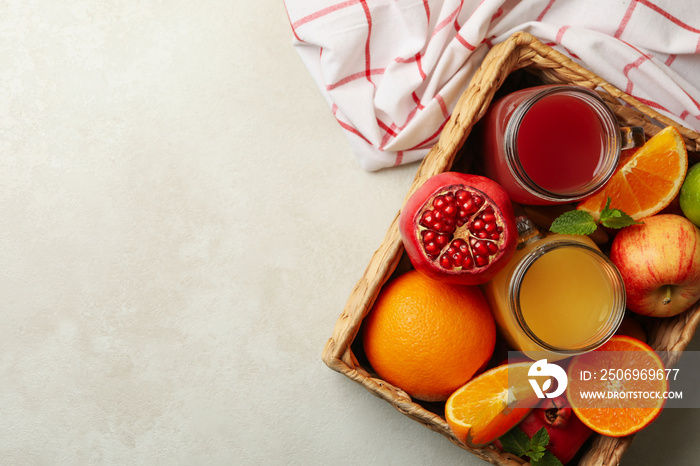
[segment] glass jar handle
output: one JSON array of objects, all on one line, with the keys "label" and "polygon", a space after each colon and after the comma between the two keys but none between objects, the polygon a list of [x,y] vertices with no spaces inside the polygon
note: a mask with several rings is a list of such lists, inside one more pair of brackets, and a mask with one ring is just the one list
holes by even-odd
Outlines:
[{"label": "glass jar handle", "polygon": [[632,149],[630,148],[640,147],[644,144],[645,140],[645,136],[644,129],[638,126],[633,126],[629,127],[620,127],[621,135],[621,150]]}]

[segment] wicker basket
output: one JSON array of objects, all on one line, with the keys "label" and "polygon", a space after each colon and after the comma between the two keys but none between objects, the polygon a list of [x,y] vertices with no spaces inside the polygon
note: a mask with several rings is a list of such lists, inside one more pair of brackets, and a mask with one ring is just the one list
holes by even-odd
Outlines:
[{"label": "wicker basket", "polygon": [[[656,112],[526,33],[516,33],[504,42],[497,45],[487,55],[468,88],[459,100],[438,141],[421,164],[405,200],[431,176],[452,169],[473,126],[483,115],[497,92],[508,76],[521,69],[537,76],[541,82],[574,84],[597,90],[610,105],[622,124],[643,126],[649,137],[660,130],[659,124],[676,126],[682,134],[692,157],[696,157],[700,146],[700,134],[683,127]],[[384,399],[405,415],[446,436],[450,441],[492,464],[501,465],[523,465],[523,460],[489,446],[478,449],[470,449],[459,442],[450,431],[441,411],[442,407],[411,400],[406,393],[371,374],[371,368],[364,361],[361,365],[361,345],[355,341],[363,319],[370,309],[382,287],[393,275],[410,268],[399,234],[397,214],[380,246],[373,256],[363,276],[356,284],[335,326],[333,335],[324,348],[323,359],[328,366],[355,381],[377,396]],[[658,351],[683,351],[691,340],[700,321],[700,303],[676,317],[664,319],[649,319],[645,324],[650,344]],[[616,465],[632,441],[634,436],[622,438],[596,436],[579,456],[581,465]]]}]

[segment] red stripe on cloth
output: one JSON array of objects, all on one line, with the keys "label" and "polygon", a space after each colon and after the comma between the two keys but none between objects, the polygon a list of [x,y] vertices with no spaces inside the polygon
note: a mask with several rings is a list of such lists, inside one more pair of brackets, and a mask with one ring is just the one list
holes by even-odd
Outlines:
[{"label": "red stripe on cloth", "polygon": [[292,28],[295,29],[302,25],[318,18],[339,10],[356,4],[362,0],[347,0],[347,1],[336,4],[317,11],[300,19],[296,21],[292,24]]},{"label": "red stripe on cloth", "polygon": [[557,32],[555,39],[555,40],[557,43],[561,43],[564,33],[571,27],[568,25],[565,26],[561,27]]},{"label": "red stripe on cloth", "polygon": [[[685,91],[686,90],[681,89],[686,96],[690,99],[698,110],[700,110],[700,103],[693,97]],[[700,119],[700,115],[696,115],[695,117],[699,119]]]},{"label": "red stripe on cloth", "polygon": [[[335,89],[347,83],[367,76],[367,71],[363,71],[348,76],[332,84],[326,86],[326,90],[330,91]],[[384,74],[386,68],[378,68],[380,69],[369,70],[370,75],[379,75]]]},{"label": "red stripe on cloth", "polygon": [[471,51],[473,51],[477,48],[471,44],[464,39],[458,32],[456,35],[457,40],[466,48]]},{"label": "red stripe on cloth", "polygon": [[497,11],[492,16],[490,22],[492,22],[498,18],[503,15],[504,11],[503,8],[499,7]]},{"label": "red stripe on cloth", "polygon": [[[670,66],[675,60],[677,56],[676,54],[670,54],[664,63],[666,66]],[[697,49],[696,52],[697,54]]]},{"label": "red stripe on cloth", "polygon": [[423,0],[423,3],[426,14],[427,23],[429,24],[430,22],[431,11],[430,9],[429,0]]},{"label": "red stripe on cloth", "polygon": [[396,126],[393,122],[389,127],[377,117],[377,121],[379,125],[384,131],[385,133],[378,147],[378,150],[383,151],[388,143],[392,138],[397,136],[396,130]]},{"label": "red stripe on cloth", "polygon": [[636,96],[632,96],[640,102],[652,108],[670,113],[667,109],[656,102]]},{"label": "red stripe on cloth", "polygon": [[695,53],[700,53],[700,37],[696,46]]},{"label": "red stripe on cloth", "polygon": [[398,151],[396,155],[396,160],[395,158],[394,166],[397,166],[401,164],[403,160],[403,151]]},{"label": "red stripe on cloth", "polygon": [[338,108],[335,102],[332,106],[332,113],[338,123],[342,128],[351,133],[354,134],[364,140],[367,144],[371,145],[370,141],[366,138],[356,129],[351,125],[347,123],[340,120],[337,116],[337,112]]},{"label": "red stripe on cloth", "polygon": [[450,117],[450,115],[444,100],[440,94],[435,95],[435,99],[440,106],[444,119],[440,125],[435,132],[422,141],[408,150],[413,150],[429,148],[433,144],[428,144],[434,139],[439,136]]},{"label": "red stripe on cloth", "polygon": [[372,28],[372,20],[370,11],[366,0],[361,0],[360,2],[363,8],[365,15],[368,27],[367,36],[365,47],[365,76],[368,81],[372,83],[371,76],[372,76],[371,69],[370,47],[370,43]]},{"label": "red stripe on cloth", "polygon": [[658,13],[675,24],[691,32],[700,33],[700,29],[695,28],[685,23],[679,19],[659,7],[653,3],[647,0],[633,0],[644,5]]},{"label": "red stripe on cloth", "polygon": [[376,120],[380,128],[381,128],[390,136],[396,137],[397,133],[394,131],[396,127],[395,128],[395,124],[391,123],[393,125],[389,126],[378,118]]},{"label": "red stripe on cloth", "polygon": [[413,56],[408,58],[396,57],[394,60],[398,63],[411,63],[417,60],[419,53],[417,53],[417,54]]},{"label": "red stripe on cloth", "polygon": [[416,106],[420,109],[423,109],[424,107],[415,91],[413,92],[412,93],[412,97],[413,101],[418,105]]},{"label": "red stripe on cloth", "polygon": [[551,7],[556,0],[550,0],[550,1],[543,11],[541,12],[536,21],[541,21],[545,15]]},{"label": "red stripe on cloth", "polygon": [[429,148],[433,144],[429,144],[432,140],[439,136],[442,131],[448,120],[444,120],[436,131],[431,135],[413,147],[408,150],[413,150]]},{"label": "red stripe on cloth", "polygon": [[643,63],[649,59],[649,56],[643,55],[633,62],[626,65],[623,69],[623,74],[627,79],[627,84],[625,92],[628,94],[631,94],[634,85],[632,81],[629,77],[629,73],[632,69],[637,68]]},{"label": "red stripe on cloth", "polygon": [[556,42],[548,42],[544,44],[551,47],[558,47],[556,46],[562,47],[569,56],[576,59],[579,59],[579,56],[574,53],[569,49]]},{"label": "red stripe on cloth", "polygon": [[450,114],[443,98],[440,94],[435,95],[435,99],[438,103],[439,104],[443,114],[444,119],[449,119],[450,115]]},{"label": "red stripe on cloth", "polygon": [[403,130],[410,122],[414,117],[418,111],[423,109],[423,107],[419,102],[411,111],[408,115],[403,125],[399,126],[399,130]]},{"label": "red stripe on cloth", "polygon": [[285,11],[286,14],[292,30],[294,36],[297,41],[301,42],[305,42],[297,35],[294,24],[293,24],[289,15],[289,12],[286,6],[286,3],[284,3]]},{"label": "red stripe on cloth", "polygon": [[614,35],[614,37],[619,39],[627,26],[630,20],[637,3],[636,0],[633,0],[628,7],[619,25],[617,30]]},{"label": "red stripe on cloth", "polygon": [[416,60],[416,64],[418,68],[418,70],[422,80],[425,80],[427,76],[423,69],[422,64],[421,55],[419,51],[415,56]]},{"label": "red stripe on cloth", "polygon": [[462,5],[463,7],[464,0],[462,0],[460,4],[459,11],[457,15],[454,20],[453,26],[455,30],[455,31],[459,32],[461,28],[461,26],[459,23],[459,13],[461,13]]},{"label": "red stripe on cloth", "polygon": [[433,31],[432,36],[433,37],[440,31],[443,29],[455,19],[461,10],[462,6],[460,3],[460,6],[456,9],[448,16],[438,23]]}]

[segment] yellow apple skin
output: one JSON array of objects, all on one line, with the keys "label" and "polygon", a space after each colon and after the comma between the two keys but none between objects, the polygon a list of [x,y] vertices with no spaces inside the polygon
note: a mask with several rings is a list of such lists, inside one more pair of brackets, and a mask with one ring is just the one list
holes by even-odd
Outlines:
[{"label": "yellow apple skin", "polygon": [[615,238],[611,247],[610,258],[620,271],[626,288],[627,308],[638,314],[656,317],[667,317],[676,315],[686,310],[700,299],[700,230],[691,222],[683,216],[672,214],[660,214],[640,220],[645,224],[627,227],[620,231]]}]

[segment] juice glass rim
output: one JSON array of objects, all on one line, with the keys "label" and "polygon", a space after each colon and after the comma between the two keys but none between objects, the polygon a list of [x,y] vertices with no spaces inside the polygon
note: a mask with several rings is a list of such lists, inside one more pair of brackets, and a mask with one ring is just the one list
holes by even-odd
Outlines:
[{"label": "juice glass rim", "polygon": [[[594,350],[602,345],[613,336],[619,327],[625,314],[626,294],[621,274],[615,265],[600,251],[585,244],[575,241],[563,239],[559,239],[542,244],[525,255],[517,266],[512,271],[509,278],[509,285],[508,306],[516,321],[528,338],[544,350],[568,356],[583,353]],[[546,254],[562,247],[572,247],[579,248],[590,254],[597,259],[612,282],[613,297],[612,308],[607,320],[598,332],[585,341],[589,343],[576,348],[564,348],[549,344],[537,336],[528,325],[524,318],[520,304],[520,289],[525,275],[535,262]]]},{"label": "juice glass rim", "polygon": [[[620,133],[620,126],[613,112],[598,94],[585,87],[573,85],[545,85],[538,91],[521,102],[510,117],[503,134],[503,144],[506,164],[512,176],[520,186],[531,194],[552,202],[570,202],[582,199],[599,190],[612,176],[619,162],[622,144],[622,139]],[[601,156],[602,166],[598,167],[595,177],[585,185],[578,189],[567,193],[559,193],[545,189],[534,182],[525,170],[519,159],[517,147],[519,130],[525,115],[537,102],[553,94],[561,94],[580,99],[589,105],[597,115],[605,132],[603,136],[604,152]]]}]

